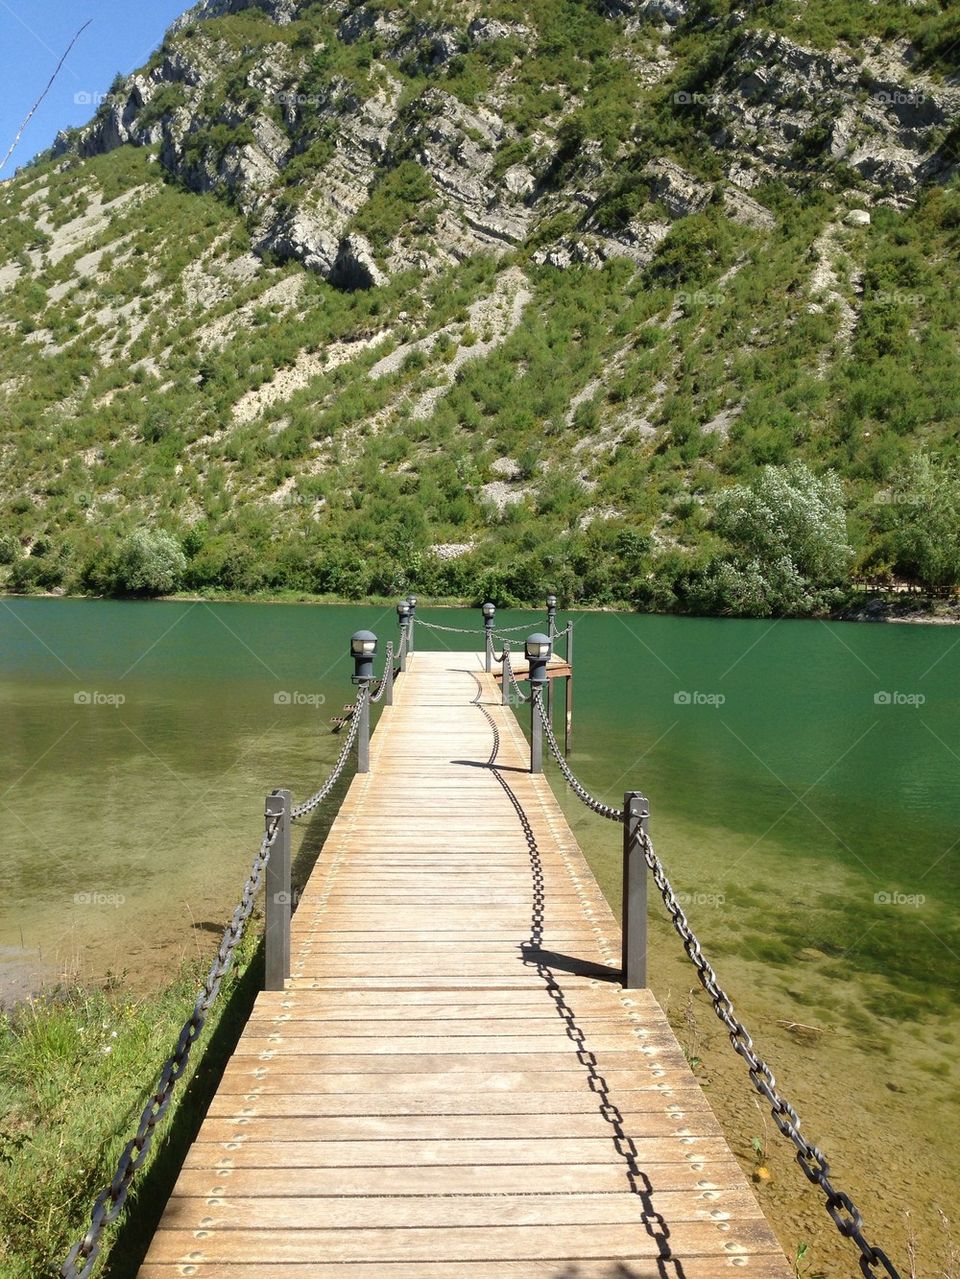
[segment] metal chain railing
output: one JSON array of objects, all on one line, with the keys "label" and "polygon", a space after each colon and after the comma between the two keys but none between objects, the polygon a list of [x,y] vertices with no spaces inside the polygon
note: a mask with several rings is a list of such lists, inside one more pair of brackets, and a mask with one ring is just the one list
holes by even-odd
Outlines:
[{"label": "metal chain railing", "polygon": [[530,698],[530,694],[524,694],[520,687],[516,676],[513,671],[512,666],[509,646],[506,644],[499,660],[502,667],[502,674],[501,679],[506,678],[521,703],[526,703]]},{"label": "metal chain railing", "polygon": [[575,775],[566,760],[557,741],[543,702],[542,686],[534,686],[532,695],[535,701],[549,748],[563,776],[574,792],[588,808],[602,817],[618,822],[624,821],[624,812],[599,800],[591,794]]},{"label": "metal chain railing", "polygon": [[388,641],[386,646],[384,666],[384,674],[378,682],[376,693],[371,693],[370,700],[371,704],[376,704],[383,698],[389,681],[388,676],[390,675],[394,657],[394,646],[392,641]]},{"label": "metal chain railing", "polygon": [[[747,1062],[749,1076],[755,1088],[769,1102],[776,1128],[796,1146],[796,1159],[807,1178],[820,1188],[826,1199],[826,1209],[841,1235],[852,1240],[859,1247],[861,1272],[870,1279],[876,1279],[881,1272],[891,1279],[901,1279],[886,1253],[868,1242],[863,1233],[862,1216],[848,1194],[836,1189],[829,1179],[830,1166],[822,1152],[800,1133],[801,1121],[795,1109],[777,1090],[775,1078],[769,1066],[754,1049],[752,1037],[736,1015],[732,1001],[720,985],[713,967],[705,957],[670,884],[647,831],[641,825],[637,834],[644,857],[676,930],[719,1019],[728,1031],[732,1047]],[[602,803],[589,793],[569,767],[560,749],[545,711],[541,686],[534,686],[533,696],[551,752],[567,782],[585,805],[601,816],[622,823],[625,817],[624,811]]]},{"label": "metal chain railing", "polygon": [[529,622],[513,627],[496,627],[493,634],[498,638],[502,638],[503,636],[524,631],[529,632],[536,622]]},{"label": "metal chain railing", "polygon": [[686,953],[697,970],[700,981],[710,998],[716,1014],[728,1031],[733,1048],[747,1063],[749,1076],[756,1090],[768,1101],[777,1129],[796,1146],[796,1159],[808,1179],[819,1187],[826,1198],[826,1209],[841,1235],[856,1243],[861,1252],[860,1265],[862,1273],[870,1279],[876,1279],[878,1266],[891,1279],[901,1279],[886,1253],[868,1242],[864,1236],[861,1214],[849,1196],[833,1186],[829,1179],[830,1166],[823,1153],[800,1133],[801,1121],[792,1105],[778,1092],[775,1078],[770,1068],[754,1049],[752,1037],[734,1012],[734,1005],[719,983],[715,971],[703,954],[699,941],[691,929],[646,831],[641,830],[638,834],[646,861]]},{"label": "metal chain railing", "polygon": [[166,1062],[147,1106],[143,1112],[135,1135],[126,1145],[112,1180],[96,1200],[87,1233],[71,1250],[60,1271],[61,1279],[82,1279],[90,1273],[100,1252],[102,1231],[116,1220],[124,1206],[132,1180],[149,1155],[155,1129],[168,1111],[175,1086],[186,1069],[192,1047],[202,1030],[208,1013],[233,962],[235,951],[244,933],[279,827],[278,819],[268,826],[244,887],[241,899],[226,930],[192,1013],[182,1028],[176,1048]]},{"label": "metal chain railing", "polygon": [[447,626],[429,622],[417,616],[416,624],[431,630],[461,634],[468,634],[473,635],[478,633],[478,629],[482,634],[482,628],[464,628]]},{"label": "metal chain railing", "polygon": [[352,748],[356,740],[360,725],[362,702],[369,694],[369,686],[365,685],[359,689],[353,713],[350,720],[350,728],[332,771],[321,788],[301,804],[294,806],[291,811],[291,819],[295,820],[314,810],[325,800],[341,776]]}]

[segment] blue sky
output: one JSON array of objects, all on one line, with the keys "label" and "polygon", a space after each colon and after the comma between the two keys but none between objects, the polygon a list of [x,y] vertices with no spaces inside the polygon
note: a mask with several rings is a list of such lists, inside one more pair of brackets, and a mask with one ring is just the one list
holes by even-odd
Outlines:
[{"label": "blue sky", "polygon": [[53,88],[28,127],[13,157],[0,176],[8,179],[17,168],[51,143],[60,129],[89,120],[96,107],[82,96],[106,93],[117,71],[129,72],[145,62],[174,18],[191,6],[192,0],[0,0],[0,161],[6,153],[21,122],[44,87],[76,30],[88,19],[93,20],[70,55]]}]

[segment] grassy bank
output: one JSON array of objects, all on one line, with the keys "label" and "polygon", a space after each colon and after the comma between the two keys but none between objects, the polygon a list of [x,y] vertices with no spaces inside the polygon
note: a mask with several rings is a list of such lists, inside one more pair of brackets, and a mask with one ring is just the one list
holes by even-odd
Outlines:
[{"label": "grassy bank", "polygon": [[[55,1279],[68,1250],[86,1231],[94,1200],[109,1182],[200,989],[207,965],[198,961],[167,977],[154,994],[132,999],[121,977],[92,989],[64,986],[1,1017],[0,1022],[0,1271],[5,1279]],[[198,1042],[188,1069],[177,1085],[172,1106],[156,1133],[150,1158],[137,1175],[119,1224],[106,1232],[103,1252],[93,1274],[122,1279],[135,1275],[185,1153],[192,1140],[262,982],[262,956],[257,935],[242,941],[236,960]]]}]

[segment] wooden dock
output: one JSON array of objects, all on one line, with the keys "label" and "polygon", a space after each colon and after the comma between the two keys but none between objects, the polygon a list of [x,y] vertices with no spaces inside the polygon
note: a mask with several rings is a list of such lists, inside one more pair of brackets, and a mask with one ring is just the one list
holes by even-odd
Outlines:
[{"label": "wooden dock", "polygon": [[519,725],[478,654],[417,652],[371,742],[371,771],[354,779],[293,919],[292,975],[285,991],[261,994],[184,1166],[141,1270],[141,1279],[595,1279],[717,1279],[739,1273],[754,1279],[788,1279],[792,1272],[657,1003],[649,992],[620,990],[620,933],[545,778],[528,773],[529,752]]}]

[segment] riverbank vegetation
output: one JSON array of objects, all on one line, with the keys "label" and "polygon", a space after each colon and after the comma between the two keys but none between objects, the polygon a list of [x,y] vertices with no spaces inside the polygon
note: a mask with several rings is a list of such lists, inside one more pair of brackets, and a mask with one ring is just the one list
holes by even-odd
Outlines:
[{"label": "riverbank vegetation", "polygon": [[[94,1201],[111,1179],[198,993],[204,974],[199,962],[185,967],[151,995],[132,996],[122,975],[94,987],[67,983],[0,1016],[0,1269],[6,1279],[55,1279],[70,1248],[87,1231]],[[155,1138],[151,1156],[136,1177],[121,1223],[106,1233],[103,1258],[94,1273],[116,1279],[133,1279],[179,1168],[263,979],[256,937],[243,942],[186,1072],[176,1087],[173,1104]]]}]

